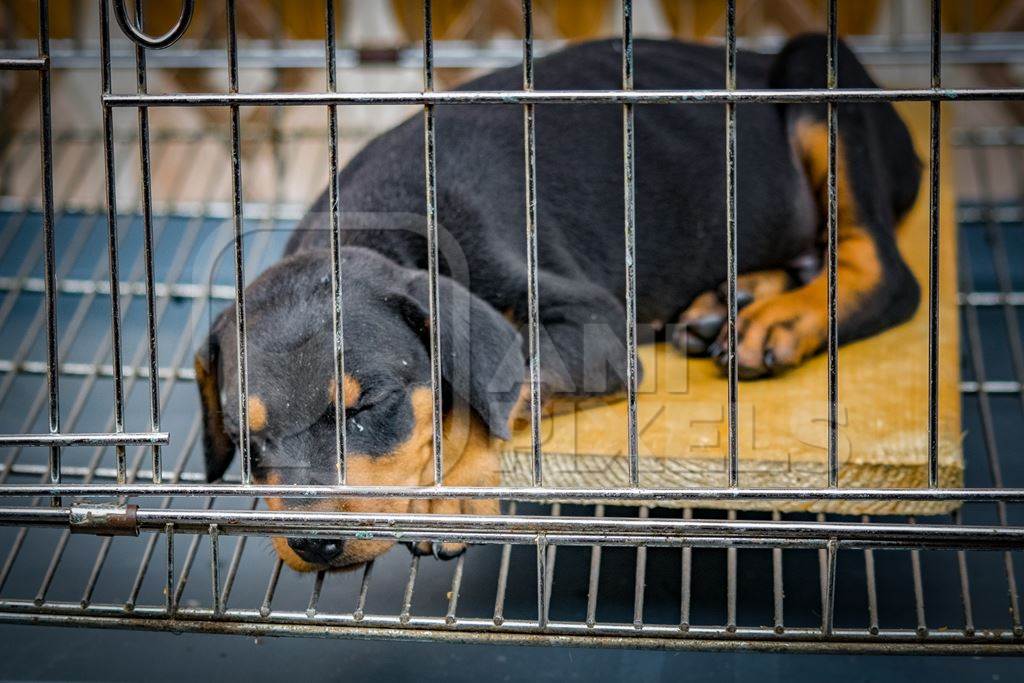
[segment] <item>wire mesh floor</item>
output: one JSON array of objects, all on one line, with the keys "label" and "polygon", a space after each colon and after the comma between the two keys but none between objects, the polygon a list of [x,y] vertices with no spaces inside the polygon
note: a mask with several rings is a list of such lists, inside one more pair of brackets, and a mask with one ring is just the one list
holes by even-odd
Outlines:
[{"label": "wire mesh floor", "polygon": [[[0,527],[0,621],[274,634],[483,639],[654,647],[980,651],[1019,651],[1024,642],[1017,585],[1023,578],[1019,553],[921,550],[838,550],[833,634],[822,631],[825,550],[548,546],[540,563],[534,546],[477,545],[457,560],[412,559],[400,546],[360,572],[312,575],[283,570],[265,537],[174,534],[149,533],[136,538],[100,538],[57,529]],[[960,205],[962,366],[967,487],[1024,487],[1024,463],[1016,456],[1024,439],[1024,363],[1021,309],[1024,305],[1024,203],[989,196],[990,178],[1007,166],[1024,179],[1020,131],[981,131],[958,137],[958,162],[970,165],[981,192]],[[192,351],[214,312],[232,300],[231,226],[212,204],[186,207],[167,204],[154,222],[163,428],[177,436],[163,451],[165,480],[200,481],[200,427],[191,367]],[[105,214],[58,203],[57,238],[62,409],[67,430],[110,431],[111,380]],[[0,433],[45,432],[47,421],[40,215],[30,206],[7,201],[0,221]],[[127,430],[145,429],[148,418],[147,342],[140,218],[126,214],[120,222]],[[247,274],[256,275],[280,253],[291,219],[298,207],[261,208],[247,207]],[[576,516],[772,519],[770,514],[636,508],[518,504],[519,513]],[[65,448],[62,479],[67,483],[109,481],[116,476],[113,448]],[[0,483],[35,483],[47,476],[47,451],[42,448],[0,448]],[[952,516],[953,524],[1024,524],[1021,506],[974,503]],[[135,499],[147,507],[235,509],[262,505],[256,500],[237,498]],[[128,449],[129,479],[149,478],[150,450]],[[5,505],[48,505],[48,500],[5,499]],[[120,163],[133,163],[128,140]],[[782,519],[812,519],[787,513]]]}]

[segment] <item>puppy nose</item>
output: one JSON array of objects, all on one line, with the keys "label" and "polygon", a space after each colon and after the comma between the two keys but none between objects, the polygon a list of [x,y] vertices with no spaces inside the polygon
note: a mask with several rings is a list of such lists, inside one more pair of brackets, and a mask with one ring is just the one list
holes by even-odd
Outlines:
[{"label": "puppy nose", "polygon": [[290,548],[303,560],[312,564],[328,564],[342,554],[344,547],[344,539],[289,538],[288,538],[287,542]]}]

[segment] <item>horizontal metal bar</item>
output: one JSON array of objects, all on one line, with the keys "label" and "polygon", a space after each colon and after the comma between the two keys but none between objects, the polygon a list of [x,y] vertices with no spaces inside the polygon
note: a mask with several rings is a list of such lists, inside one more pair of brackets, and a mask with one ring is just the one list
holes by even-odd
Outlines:
[{"label": "horizontal metal bar", "polygon": [[0,71],[15,70],[45,70],[48,66],[49,62],[46,57],[37,57],[33,58],[0,58]]},{"label": "horizontal metal bar", "polygon": [[[255,609],[235,608],[226,610],[216,616],[237,624],[314,624],[319,628],[364,626],[383,637],[382,629],[402,626],[413,632],[445,626],[454,626],[445,631],[450,634],[469,631],[500,635],[521,633],[570,634],[577,633],[603,637],[615,636],[638,643],[649,638],[662,637],[674,640],[717,639],[786,642],[826,642],[832,640],[849,643],[953,643],[965,640],[963,633],[953,629],[934,630],[923,636],[913,629],[885,628],[874,634],[866,630],[848,627],[835,629],[833,637],[826,639],[818,628],[789,627],[781,635],[768,626],[739,626],[731,631],[721,626],[697,625],[684,632],[679,630],[677,625],[646,623],[640,628],[620,622],[605,622],[590,626],[578,621],[554,620],[539,628],[535,620],[509,619],[497,626],[490,618],[462,617],[453,625],[440,616],[411,615],[405,623],[392,615],[368,614],[358,620],[350,613],[319,612],[311,618],[305,611],[277,610],[265,616]],[[132,622],[136,619],[157,619],[172,623],[181,620],[203,620],[208,627],[214,614],[209,607],[183,606],[170,617],[160,606],[139,606],[129,614],[119,604],[97,603],[84,608],[77,603],[53,601],[38,606],[29,600],[0,599],[0,612],[7,614],[26,614],[56,616],[120,617]],[[976,644],[1015,643],[1019,649],[1024,647],[1024,642],[1005,631],[978,631],[968,642]]]},{"label": "horizontal metal bar", "polygon": [[[1022,388],[1021,384],[1012,380],[988,380],[981,383],[974,381],[963,381],[960,385],[960,393],[973,394],[982,391],[991,394],[1016,394],[1021,392]],[[91,376],[110,377],[113,373],[113,367],[109,364],[98,366],[88,363],[78,363],[69,362],[60,364],[59,371],[62,376]],[[41,361],[27,361],[17,364],[7,359],[0,359],[0,373],[16,371],[23,374],[36,375],[45,375],[47,371],[46,363]],[[180,380],[191,381],[195,379],[195,371],[190,367],[175,368],[161,367],[158,373],[161,379],[175,378]],[[148,377],[149,370],[145,367],[123,366],[122,371],[125,378],[135,376]]]},{"label": "horizontal metal bar", "polygon": [[968,206],[959,206],[956,213],[958,223],[963,227],[971,228],[984,227],[970,224],[977,224],[982,223],[986,225],[991,222],[1000,224],[1006,227],[1018,227],[1024,218],[1024,211],[1018,206]]},{"label": "horizontal metal bar", "polygon": [[188,483],[180,484],[17,484],[0,486],[0,497],[62,495],[80,497],[143,496],[234,496],[284,498],[297,500],[342,497],[406,498],[421,499],[496,499],[530,501],[732,501],[755,500],[790,501],[821,501],[836,500],[930,502],[941,501],[976,502],[1024,502],[1024,488],[746,488],[602,488],[425,486],[261,485]]},{"label": "horizontal metal bar", "polygon": [[[198,299],[233,300],[235,288],[231,285],[213,285],[194,283],[154,283],[154,296],[184,299]],[[993,291],[975,291],[958,294],[958,305],[968,305],[980,307],[992,307],[1006,304],[1014,306],[1024,306],[1024,291],[999,292]],[[109,281],[74,278],[66,278],[57,281],[57,291],[61,293],[85,295],[92,294],[108,295],[110,291]],[[39,277],[23,278],[8,276],[0,276],[0,291],[16,290],[33,293],[43,293],[45,289],[44,279]],[[146,291],[146,283],[141,281],[120,281],[119,288],[122,296],[143,296]]]},{"label": "horizontal metal bar", "polygon": [[958,295],[958,303],[961,305],[968,305],[976,307],[992,307],[1005,305],[1016,306],[1024,306],[1024,292],[1012,291],[1008,292],[982,291],[973,291],[966,293],[962,293]]},{"label": "horizontal metal bar", "polygon": [[959,148],[988,147],[1009,147],[1024,146],[1024,126],[992,126],[977,128],[964,128],[953,131],[952,139],[954,147]]},{"label": "horizontal metal bar", "polygon": [[1022,392],[1022,383],[1012,380],[987,380],[982,382],[972,381],[962,381],[960,384],[960,390],[962,394],[975,394],[979,393],[994,394],[1018,394]]},{"label": "horizontal metal bar", "polygon": [[[766,546],[821,547],[834,539],[844,548],[886,547],[998,549],[1024,549],[1024,528],[973,526],[946,524],[902,524],[786,521],[629,518],[549,516],[495,516],[353,513],[314,511],[139,509],[134,513],[138,530],[159,531],[171,523],[178,532],[205,534],[215,523],[222,534],[300,534],[304,536],[336,536],[404,541],[409,539],[462,540],[474,543],[533,543],[540,532],[554,545],[632,544],[661,545],[692,545],[704,539],[713,544]],[[0,510],[0,526],[68,526],[75,508],[14,507]]]},{"label": "horizontal metal bar", "polygon": [[[1024,62],[1024,52],[1019,33],[980,32],[967,35],[943,33],[943,65]],[[516,65],[522,58],[521,40],[496,38],[485,41],[434,40],[434,68],[459,68],[490,69]],[[254,39],[247,40],[244,48],[238,50],[239,69],[292,68],[321,68],[323,64],[323,40],[287,40],[278,42]],[[927,34],[902,35],[900,43],[893,45],[887,35],[843,36],[860,60],[867,65],[889,66],[929,64],[930,48]],[[375,46],[343,46],[336,50],[337,67],[352,68],[380,65],[414,69],[422,68],[422,48],[414,46],[381,47]],[[148,68],[203,69],[207,70],[224,69],[227,63],[223,49],[198,47],[199,41],[185,39],[177,43],[174,50],[147,54]],[[95,69],[98,57],[95,47],[79,48],[71,40],[52,40],[49,54],[54,69]],[[737,43],[740,48],[772,53],[780,49],[785,41],[775,36],[738,37]],[[135,69],[134,52],[114,44],[109,52],[112,69]],[[5,58],[35,53],[36,42],[19,40],[13,50],[0,50]],[[565,40],[534,40],[535,54],[540,57],[564,46]]]},{"label": "horizontal metal bar", "polygon": [[[64,376],[86,376],[113,377],[113,366],[109,364],[97,365],[84,362],[65,362],[59,364],[59,373]],[[26,361],[19,364],[9,360],[0,360],[0,373],[14,371],[22,374],[37,375],[45,375],[48,371],[46,361]],[[164,367],[159,370],[160,379],[174,378],[187,381],[196,379],[193,367],[184,367],[168,368]],[[149,369],[145,366],[136,366],[122,365],[122,374],[125,379],[135,376],[144,377],[149,377]]]},{"label": "horizontal metal bar", "polygon": [[[230,202],[168,201],[153,201],[154,214],[168,214],[184,218],[227,219],[231,217],[231,206]],[[297,221],[303,217],[309,209],[308,204],[295,202],[265,202],[254,201],[243,204],[246,218],[253,221],[264,220]],[[103,209],[102,204],[86,201],[69,201],[64,203],[65,212],[78,212],[93,213]],[[22,212],[26,209],[27,201],[20,198],[0,197],[0,211]],[[290,230],[290,227],[259,228],[247,231],[247,235],[268,230]],[[28,208],[39,211],[39,205],[34,202],[28,202]],[[287,142],[290,138],[284,136],[281,142]],[[211,138],[222,142],[222,138]]]},{"label": "horizontal metal bar", "polygon": [[689,103],[786,103],[936,101],[1024,100],[1024,88],[975,88],[969,89],[930,88],[926,89],[806,89],[798,90],[764,89],[733,90],[721,89],[667,90],[587,90],[372,92],[246,93],[182,93],[158,95],[120,94],[103,95],[103,103],[110,107],[268,106],[364,105],[531,104],[631,104],[635,105]]},{"label": "horizontal metal bar", "polygon": [[[230,285],[213,285],[186,283],[167,284],[163,283],[155,283],[153,289],[154,296],[162,298],[203,299],[207,297],[220,300],[232,300],[234,296],[234,287]],[[93,294],[110,295],[110,284],[108,280],[62,279],[57,282],[57,292],[65,294],[89,295]],[[25,279],[7,276],[0,276],[0,291],[16,290],[34,293],[43,293],[45,284],[43,278],[29,278]],[[121,296],[143,296],[146,292],[146,283],[141,281],[130,282],[122,281],[118,283]]]},{"label": "horizontal metal bar", "polygon": [[484,618],[460,618],[456,625],[446,624],[443,617],[412,616],[404,623],[394,616],[366,616],[356,621],[352,615],[318,613],[311,618],[304,612],[277,610],[267,617],[252,609],[232,609],[215,616],[210,608],[182,607],[169,617],[161,607],[140,607],[127,613],[121,605],[90,605],[83,609],[78,604],[53,602],[37,607],[29,601],[0,600],[0,622],[109,628],[137,628],[175,632],[188,631],[256,636],[331,637],[473,643],[507,643],[551,646],[640,648],[684,650],[758,650],[784,652],[933,653],[960,654],[1021,654],[1024,644],[1006,631],[983,632],[969,638],[956,630],[934,631],[923,637],[910,629],[880,629],[876,635],[859,629],[837,629],[827,641],[816,628],[788,628],[781,635],[766,627],[740,627],[731,632],[722,627],[694,627],[684,632],[673,626],[649,623],[638,629],[631,624],[602,624],[591,627],[579,622],[551,621],[540,629],[535,621],[506,620],[499,626]]},{"label": "horizontal metal bar", "polygon": [[0,434],[0,447],[55,446],[100,446],[123,445],[168,445],[170,435],[166,432],[121,432],[119,433],[68,433],[46,434]]}]

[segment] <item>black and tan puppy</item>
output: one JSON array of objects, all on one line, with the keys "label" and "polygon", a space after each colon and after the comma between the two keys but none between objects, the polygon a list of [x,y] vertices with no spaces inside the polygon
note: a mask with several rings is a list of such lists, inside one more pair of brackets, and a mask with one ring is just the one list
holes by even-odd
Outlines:
[{"label": "black and tan puppy", "polygon": [[[523,120],[520,106],[436,106],[436,168],[441,260],[439,331],[444,385],[445,485],[496,485],[497,465],[493,438],[507,438],[527,373],[521,330],[527,318]],[[432,483],[428,292],[422,116],[415,116],[369,143],[340,174],[347,467],[350,484],[415,485]],[[550,104],[536,107],[541,365],[544,397],[614,394],[625,385],[622,115],[620,106]],[[740,304],[737,358],[744,379],[777,373],[820,351],[826,339],[826,285],[818,267],[825,223],[827,161],[825,105],[744,104],[738,107],[738,239]],[[725,276],[724,117],[721,105],[645,105],[636,107],[637,312],[641,324],[672,326],[674,343],[692,353],[708,353],[724,362],[722,284]],[[323,195],[295,231],[281,260],[250,285],[246,292],[249,384],[248,413],[255,479],[260,482],[306,484],[336,481],[331,289],[327,199]],[[905,126],[889,104],[840,104],[838,155],[838,328],[841,341],[864,337],[909,318],[919,301],[918,286],[896,249],[895,225],[917,194],[921,168]],[[235,313],[228,309],[216,322],[196,361],[205,418],[207,477],[215,481],[225,472],[237,444]],[[670,42],[636,42],[636,89],[720,88],[725,79],[721,49]],[[738,59],[740,88],[824,88],[826,40],[820,35],[793,39],[777,57],[743,52]],[[537,89],[614,89],[620,85],[621,43],[611,40],[578,45],[536,61]],[[296,569],[343,568],[363,562],[387,549],[386,541],[274,539],[279,555]],[[495,501],[419,501],[355,498],[304,505],[327,510],[495,513]],[[840,47],[839,87],[876,87],[850,50]],[[512,67],[465,84],[467,90],[518,90],[522,72]],[[462,551],[461,544],[414,547],[446,558]],[[270,500],[272,508],[301,503]]]}]

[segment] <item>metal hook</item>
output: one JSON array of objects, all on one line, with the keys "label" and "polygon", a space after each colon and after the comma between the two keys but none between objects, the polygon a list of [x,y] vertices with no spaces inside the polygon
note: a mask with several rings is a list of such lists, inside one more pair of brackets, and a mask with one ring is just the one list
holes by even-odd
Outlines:
[{"label": "metal hook", "polygon": [[155,38],[148,35],[136,28],[129,19],[123,0],[111,0],[114,11],[115,18],[123,33],[136,44],[151,49],[164,49],[174,44],[185,32],[191,22],[194,12],[194,0],[182,0],[182,10],[177,22],[168,32]]}]

